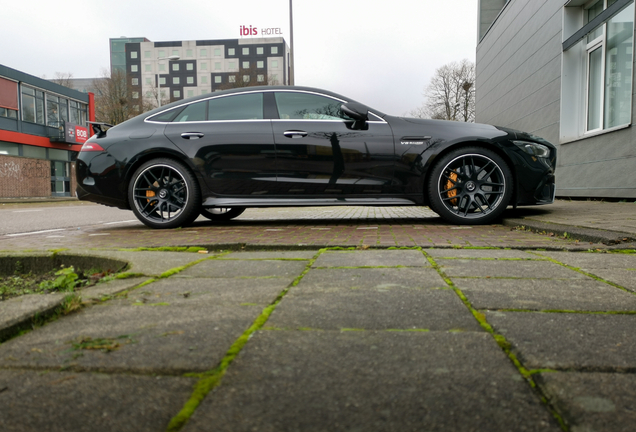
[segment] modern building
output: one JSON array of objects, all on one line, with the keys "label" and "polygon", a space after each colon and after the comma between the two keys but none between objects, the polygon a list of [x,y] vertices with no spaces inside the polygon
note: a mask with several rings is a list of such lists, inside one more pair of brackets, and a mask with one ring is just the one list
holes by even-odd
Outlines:
[{"label": "modern building", "polygon": [[126,39],[111,39],[111,74],[121,70],[121,53],[115,50],[124,46],[125,56],[124,68],[131,87],[131,96],[133,100],[139,100],[139,104],[148,103],[153,106],[219,90],[236,85],[236,80],[241,84],[263,85],[272,84],[284,85],[289,84],[289,48],[282,37],[266,37],[215,40],[175,41],[153,42],[141,37],[134,41]]},{"label": "modern building", "polygon": [[476,64],[476,121],[527,131],[553,142],[558,148],[557,195],[563,197],[636,198],[636,131],[632,126],[635,114],[634,105],[634,0],[479,0],[478,37]]},{"label": "modern building", "polygon": [[87,120],[94,120],[94,104],[92,94],[86,94],[25,73],[0,64],[0,198],[28,197],[69,196],[74,194],[73,164],[79,151],[89,135]]}]

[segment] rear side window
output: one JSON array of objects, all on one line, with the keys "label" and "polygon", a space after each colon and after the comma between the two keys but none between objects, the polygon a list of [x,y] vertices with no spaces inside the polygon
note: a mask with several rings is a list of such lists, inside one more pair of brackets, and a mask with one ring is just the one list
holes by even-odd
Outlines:
[{"label": "rear side window", "polygon": [[189,105],[174,118],[173,122],[184,122],[205,121],[207,117],[207,100],[202,102],[194,103]]},{"label": "rear side window", "polygon": [[148,121],[163,122],[170,122],[185,108],[182,106],[167,111],[154,116],[147,119]]},{"label": "rear side window", "polygon": [[208,115],[208,120],[246,120],[263,119],[263,93],[251,93],[241,95],[222,97],[209,100]]}]

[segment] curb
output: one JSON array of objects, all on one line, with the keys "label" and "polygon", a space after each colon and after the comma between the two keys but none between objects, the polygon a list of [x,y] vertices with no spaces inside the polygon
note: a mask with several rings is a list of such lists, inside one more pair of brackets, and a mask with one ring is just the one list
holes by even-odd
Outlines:
[{"label": "curb", "polygon": [[505,219],[501,222],[504,226],[517,227],[522,227],[538,233],[552,233],[559,236],[566,236],[576,240],[595,243],[601,243],[610,246],[630,244],[636,242],[636,238],[632,237],[632,234],[623,232],[602,230],[600,229],[582,227],[537,221],[529,219],[522,219],[513,218],[509,219]]}]

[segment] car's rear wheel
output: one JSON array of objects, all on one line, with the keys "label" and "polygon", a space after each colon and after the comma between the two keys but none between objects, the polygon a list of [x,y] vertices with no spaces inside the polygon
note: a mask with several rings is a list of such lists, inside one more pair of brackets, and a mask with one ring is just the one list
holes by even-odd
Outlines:
[{"label": "car's rear wheel", "polygon": [[433,167],[428,187],[429,203],[432,210],[451,223],[460,224],[485,224],[493,222],[499,218],[510,202],[513,190],[513,177],[510,169],[505,161],[493,151],[479,147],[464,147],[455,150],[443,156]]},{"label": "car's rear wheel", "polygon": [[136,170],[129,185],[129,200],[131,208],[138,219],[147,226],[154,228],[175,228],[189,225],[199,216],[201,202],[200,191],[195,178],[183,164],[175,160],[166,158],[160,158],[146,162]]},{"label": "car's rear wheel", "polygon": [[213,221],[227,221],[235,218],[241,215],[246,209],[245,207],[220,207],[216,208],[202,208],[201,215]]}]

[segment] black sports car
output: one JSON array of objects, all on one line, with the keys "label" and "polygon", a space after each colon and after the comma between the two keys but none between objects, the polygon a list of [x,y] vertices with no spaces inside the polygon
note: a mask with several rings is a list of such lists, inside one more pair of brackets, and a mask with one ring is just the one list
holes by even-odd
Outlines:
[{"label": "black sports car", "polygon": [[213,220],[226,220],[238,216],[248,207],[357,205],[372,206],[427,205],[447,221],[457,224],[485,224],[496,220],[509,205],[547,204],[554,201],[555,185],[556,148],[543,139],[521,132],[480,124],[392,117],[338,94],[313,88],[280,86],[266,86],[228,90],[183,100],[155,109],[107,130],[95,125],[96,134],[85,143],[78,157],[76,168],[78,198],[133,211],[145,225],[155,228],[173,228],[190,224],[201,214]]}]

